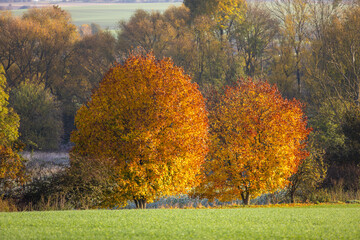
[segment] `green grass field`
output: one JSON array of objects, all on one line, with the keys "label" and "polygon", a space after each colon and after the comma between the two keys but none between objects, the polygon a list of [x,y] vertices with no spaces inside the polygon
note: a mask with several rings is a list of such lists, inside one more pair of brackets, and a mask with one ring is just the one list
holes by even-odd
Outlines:
[{"label": "green grass field", "polygon": [[[81,4],[74,6],[65,6],[61,8],[70,12],[75,25],[79,26],[83,24],[97,23],[103,28],[115,29],[117,27],[117,23],[121,20],[128,20],[133,14],[137,9],[141,9],[149,11],[164,11],[171,5],[179,6],[183,3],[123,3],[119,4],[110,4],[104,5],[100,4],[96,5],[91,5]],[[25,10],[12,10],[13,14],[18,16],[22,14]]]},{"label": "green grass field", "polygon": [[0,239],[128,239],[286,239],[360,239],[360,204],[352,205],[334,205],[306,207],[289,207],[220,209],[163,209],[141,210],[102,210],[80,211],[34,212],[0,213]]}]

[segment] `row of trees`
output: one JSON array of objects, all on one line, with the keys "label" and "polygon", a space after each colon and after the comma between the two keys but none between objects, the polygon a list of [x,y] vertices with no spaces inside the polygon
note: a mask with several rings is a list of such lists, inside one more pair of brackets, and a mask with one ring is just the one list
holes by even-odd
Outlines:
[{"label": "row of trees", "polygon": [[115,39],[111,34],[103,31],[95,24],[83,28],[90,29],[82,38],[76,26],[71,23],[71,19],[69,14],[57,7],[41,9],[32,9],[26,12],[21,18],[12,16],[9,12],[2,12],[0,16],[0,62],[4,70],[10,95],[10,104],[20,116],[20,140],[27,144],[27,149],[54,150],[59,149],[60,145],[68,143],[70,134],[73,129],[73,122],[74,116],[79,107],[86,101],[91,91],[98,83],[104,73],[115,60]]},{"label": "row of trees", "polygon": [[114,61],[115,45],[115,39],[110,33],[102,31],[98,25],[85,26],[86,29],[91,29],[84,35],[76,26],[72,24],[70,14],[55,6],[54,7],[29,10],[20,17],[12,16],[10,12],[2,11],[0,15],[0,74],[1,80],[0,93],[0,124],[1,146],[0,169],[0,185],[1,195],[5,194],[9,188],[28,181],[28,177],[25,171],[25,160],[17,153],[22,150],[58,150],[62,145],[69,145],[70,133],[74,128],[74,115],[79,108],[86,100],[105,72]]},{"label": "row of trees", "polygon": [[205,98],[214,101],[208,107],[224,104],[215,93],[225,91],[223,87],[236,83],[239,78],[268,79],[271,84],[276,84],[283,97],[290,99],[295,97],[305,103],[308,123],[315,131],[310,135],[309,155],[292,178],[292,184],[288,186],[292,197],[318,187],[320,183],[331,186],[342,181],[344,190],[359,190],[359,139],[356,131],[359,121],[358,107],[359,85],[359,17],[360,9],[356,2],[316,0],[275,0],[270,3],[235,0],[218,1],[186,0],[182,7],[171,7],[163,13],[138,10],[129,20],[120,22],[117,38],[93,24],[81,26],[79,30],[72,24],[69,14],[57,7],[30,10],[19,19],[3,11],[0,16],[0,63],[3,67],[10,92],[9,102],[20,117],[20,140],[26,143],[28,148],[48,150],[57,148],[60,142],[67,143],[74,128],[74,117],[77,110],[89,99],[92,89],[96,89],[100,80],[116,60],[122,64],[129,55],[130,49],[141,47],[147,51],[153,51],[156,58],[169,57],[188,74],[199,86],[200,91]]},{"label": "row of trees", "polygon": [[[120,31],[118,37],[118,51],[123,54],[130,48],[140,46],[148,50],[152,49],[157,57],[167,56],[172,58],[176,65],[182,66],[199,85],[202,92],[208,100],[213,94],[212,88],[219,89],[234,82],[240,77],[250,76],[256,79],[268,79],[270,83],[277,85],[282,95],[289,99],[296,98],[305,103],[309,124],[315,130],[311,137],[311,159],[303,169],[303,177],[312,181],[302,185],[316,187],[328,174],[324,184],[329,187],[342,183],[345,190],[359,190],[359,176],[357,139],[349,129],[355,129],[358,117],[359,63],[359,6],[357,1],[339,1],[279,0],[268,2],[251,1],[247,3],[241,0],[218,1],[184,0],[184,6],[169,9],[163,13],[138,11],[129,21],[120,22]],[[300,185],[294,184],[294,192],[306,192]]]},{"label": "row of trees", "polygon": [[255,82],[250,79],[239,82],[235,86],[227,88],[224,94],[214,92],[212,100],[208,100],[209,120],[205,108],[205,102],[195,83],[168,59],[157,61],[153,55],[136,54],[129,57],[124,63],[113,68],[108,72],[87,104],[80,108],[76,116],[76,129],[71,136],[75,145],[73,149],[70,171],[77,171],[89,162],[96,162],[95,169],[108,169],[106,178],[112,185],[111,191],[103,191],[99,198],[100,204],[110,206],[127,204],[128,200],[134,200],[138,208],[144,208],[147,203],[164,196],[169,196],[188,192],[196,186],[195,194],[212,199],[228,201],[242,198],[244,204],[248,205],[251,198],[286,187],[290,178],[308,154],[305,149],[307,137],[310,131],[303,113],[301,104],[295,100],[290,101],[283,98],[276,88],[265,82]]}]

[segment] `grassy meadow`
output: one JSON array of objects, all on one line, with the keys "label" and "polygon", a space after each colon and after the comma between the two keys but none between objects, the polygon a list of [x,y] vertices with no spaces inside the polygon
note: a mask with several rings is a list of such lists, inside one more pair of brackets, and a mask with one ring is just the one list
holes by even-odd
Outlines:
[{"label": "grassy meadow", "polygon": [[[148,11],[163,11],[167,9],[170,5],[179,6],[183,3],[130,3],[108,4],[85,4],[79,3],[77,4],[65,5],[59,4],[61,8],[70,12],[75,25],[79,26],[83,24],[89,24],[94,23],[98,24],[103,28],[114,29],[117,27],[117,23],[121,20],[128,20],[133,14],[137,9],[142,9]],[[14,15],[22,15],[24,11],[28,11],[25,8],[20,10],[14,10],[12,11]]]},{"label": "grassy meadow", "polygon": [[286,239],[360,239],[360,204],[355,204],[339,205],[322,205],[302,207],[241,208],[231,209],[162,209],[140,210],[103,210],[40,212],[24,212],[0,213],[0,239],[7,239]]}]

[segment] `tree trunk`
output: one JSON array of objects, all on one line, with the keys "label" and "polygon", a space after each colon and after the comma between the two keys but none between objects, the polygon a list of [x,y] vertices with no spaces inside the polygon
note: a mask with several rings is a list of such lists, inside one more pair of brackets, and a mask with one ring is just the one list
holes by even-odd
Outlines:
[{"label": "tree trunk", "polygon": [[142,199],[134,199],[135,205],[136,205],[136,209],[146,209],[146,199],[140,198]]},{"label": "tree trunk", "polygon": [[296,70],[297,83],[298,87],[298,92],[300,98],[301,96],[301,92],[302,94],[301,89],[301,83],[300,70],[298,67]]},{"label": "tree trunk", "polygon": [[291,203],[295,203],[295,191],[290,191],[290,201]]},{"label": "tree trunk", "polygon": [[357,107],[358,106],[360,105],[360,83],[358,79],[355,80],[357,80],[356,82],[357,86],[356,97],[355,103]]},{"label": "tree trunk", "polygon": [[249,192],[245,192],[241,194],[241,195],[243,202],[244,205],[250,205],[250,200],[251,198]]}]

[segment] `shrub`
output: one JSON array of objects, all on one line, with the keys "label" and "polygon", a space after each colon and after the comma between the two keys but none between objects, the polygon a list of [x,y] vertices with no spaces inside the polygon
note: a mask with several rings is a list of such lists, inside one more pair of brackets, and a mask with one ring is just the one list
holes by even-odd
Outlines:
[{"label": "shrub", "polygon": [[61,136],[63,132],[61,113],[60,104],[50,92],[49,90],[45,88],[44,84],[36,84],[28,82],[22,82],[20,86],[12,91],[10,100],[11,104],[20,117],[20,126],[19,130],[20,134],[20,140],[27,144],[26,149],[30,150],[34,149],[49,150],[54,150],[58,149],[61,141]]},{"label": "shrub", "polygon": [[12,201],[8,199],[4,199],[0,197],[0,212],[16,212],[18,210],[16,205],[13,203],[12,202]]}]

